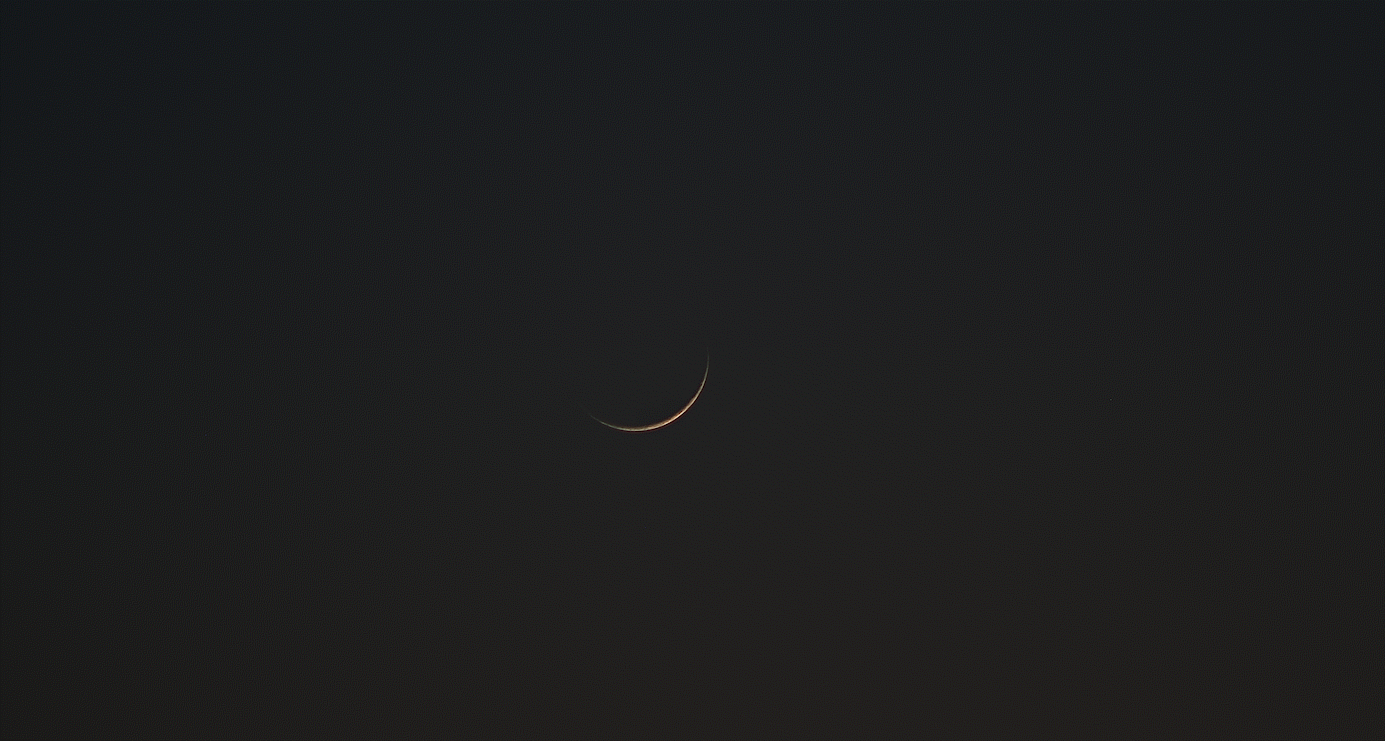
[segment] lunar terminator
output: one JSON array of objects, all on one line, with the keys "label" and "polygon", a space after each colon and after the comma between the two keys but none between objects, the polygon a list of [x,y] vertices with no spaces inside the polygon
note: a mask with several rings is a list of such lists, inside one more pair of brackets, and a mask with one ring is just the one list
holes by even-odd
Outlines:
[{"label": "lunar terminator", "polygon": [[708,356],[703,378],[697,390],[687,404],[669,418],[653,424],[642,426],[625,426],[615,425],[600,419],[588,411],[589,416],[600,424],[619,431],[635,433],[647,432],[659,429],[668,425],[675,421],[689,410],[698,399],[706,383],[710,368],[710,357]]}]

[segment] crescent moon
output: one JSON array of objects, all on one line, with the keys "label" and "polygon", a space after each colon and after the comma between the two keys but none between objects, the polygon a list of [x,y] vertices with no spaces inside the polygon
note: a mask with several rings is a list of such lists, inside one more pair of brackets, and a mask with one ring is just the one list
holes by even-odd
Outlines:
[{"label": "crescent moon", "polygon": [[697,390],[689,402],[677,412],[667,419],[650,425],[633,427],[613,425],[600,419],[588,412],[593,419],[603,425],[619,431],[637,433],[652,431],[666,426],[675,421],[689,410],[698,399],[705,385],[710,370],[710,357],[708,356],[707,365],[704,371],[704,376]]}]

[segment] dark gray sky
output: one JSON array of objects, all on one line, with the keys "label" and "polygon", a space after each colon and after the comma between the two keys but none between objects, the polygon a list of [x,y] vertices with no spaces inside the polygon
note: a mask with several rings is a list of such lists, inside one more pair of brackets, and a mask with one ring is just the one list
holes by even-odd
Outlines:
[{"label": "dark gray sky", "polygon": [[[16,738],[1373,738],[1383,734],[1382,432],[1385,63],[1381,4],[1163,5],[66,5],[8,4],[3,12],[3,390],[3,733]],[[629,414],[682,400],[710,355],[706,390],[683,419],[651,435],[623,435],[590,420],[588,393]],[[632,358],[625,378],[591,378],[611,357]]]}]

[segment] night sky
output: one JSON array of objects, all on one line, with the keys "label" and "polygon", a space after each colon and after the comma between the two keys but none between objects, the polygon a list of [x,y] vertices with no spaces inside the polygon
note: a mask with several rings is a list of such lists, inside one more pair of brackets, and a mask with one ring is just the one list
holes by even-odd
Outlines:
[{"label": "night sky", "polygon": [[[1381,738],[1385,733],[1385,4],[658,4],[6,4],[0,14],[3,547],[2,731],[5,738],[470,739]],[[706,389],[683,418],[651,434],[623,434],[594,422],[590,410],[647,425],[687,402],[706,368]]]}]

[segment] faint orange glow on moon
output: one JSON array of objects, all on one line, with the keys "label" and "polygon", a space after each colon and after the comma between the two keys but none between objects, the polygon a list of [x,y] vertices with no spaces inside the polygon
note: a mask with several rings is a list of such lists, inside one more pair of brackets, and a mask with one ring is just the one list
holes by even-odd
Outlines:
[{"label": "faint orange glow on moon", "polygon": [[684,407],[667,419],[650,425],[633,427],[613,425],[600,419],[588,412],[593,419],[603,425],[616,430],[625,432],[638,433],[652,431],[666,426],[675,421],[689,410],[698,399],[705,385],[710,369],[710,360],[708,356],[707,365],[704,371],[704,376],[697,390],[692,398]]}]

